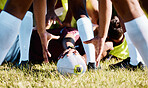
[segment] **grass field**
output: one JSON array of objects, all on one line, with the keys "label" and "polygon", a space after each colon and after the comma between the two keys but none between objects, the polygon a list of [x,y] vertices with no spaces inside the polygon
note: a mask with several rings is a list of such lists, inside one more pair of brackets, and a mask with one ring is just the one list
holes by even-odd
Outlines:
[{"label": "grass field", "polygon": [[115,71],[113,70],[108,70],[108,65],[112,63],[116,63],[116,60],[112,60],[110,61],[106,61],[103,63],[101,63],[102,70],[101,68],[100,70],[93,72],[84,72],[86,73],[82,75],[78,75],[64,76],[58,73],[56,69],[56,65],[52,63],[53,64],[49,64],[35,65],[30,68],[32,69],[28,71],[26,70],[22,70],[15,68],[12,69],[10,65],[6,64],[0,67],[0,88],[74,88],[72,87],[77,88],[147,88],[148,86],[148,71],[146,68],[145,71],[138,70],[136,71],[131,71],[124,69],[120,69]]}]

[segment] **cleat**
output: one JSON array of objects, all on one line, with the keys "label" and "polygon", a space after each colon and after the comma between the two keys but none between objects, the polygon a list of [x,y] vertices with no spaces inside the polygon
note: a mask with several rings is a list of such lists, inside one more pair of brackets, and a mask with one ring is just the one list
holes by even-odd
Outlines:
[{"label": "cleat", "polygon": [[94,63],[89,62],[87,66],[89,72],[91,70],[96,70],[96,64]]},{"label": "cleat", "polygon": [[22,61],[19,65],[17,62],[16,67],[19,68],[21,70],[25,69],[29,69],[29,63],[28,65],[29,61]]},{"label": "cleat", "polygon": [[114,69],[125,68],[126,69],[135,71],[135,70],[139,69],[144,71],[144,64],[141,62],[137,63],[139,64],[135,66],[130,64],[130,57],[128,57],[128,58],[118,63],[109,65],[109,69]]}]

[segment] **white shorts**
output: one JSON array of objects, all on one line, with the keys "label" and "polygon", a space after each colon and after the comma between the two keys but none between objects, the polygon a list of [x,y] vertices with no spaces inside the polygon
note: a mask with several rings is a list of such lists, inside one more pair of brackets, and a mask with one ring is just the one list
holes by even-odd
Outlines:
[{"label": "white shorts", "polygon": [[14,62],[16,60],[20,50],[19,40],[19,36],[17,36],[16,40],[13,45],[10,49],[5,58],[5,62],[6,61]]}]

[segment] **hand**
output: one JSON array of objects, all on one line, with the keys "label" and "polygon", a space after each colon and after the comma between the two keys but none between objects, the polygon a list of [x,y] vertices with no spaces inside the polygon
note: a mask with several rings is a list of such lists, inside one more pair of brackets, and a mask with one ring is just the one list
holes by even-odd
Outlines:
[{"label": "hand", "polygon": [[101,54],[102,54],[105,42],[105,38],[101,38],[98,36],[96,36],[96,37],[90,40],[82,42],[86,44],[92,43],[95,47],[96,57],[97,55],[96,60],[96,64],[97,68],[101,59]]},{"label": "hand", "polygon": [[66,49],[58,58],[58,59],[63,58],[67,53],[67,57],[68,56],[74,53],[76,55],[80,55],[78,51],[75,49],[74,49],[68,48],[70,49]]},{"label": "hand", "polygon": [[54,11],[50,11],[52,12],[48,12],[46,16],[46,29],[49,29],[52,24],[55,24],[56,20],[61,26],[62,24],[62,23],[59,18],[55,13]]},{"label": "hand", "polygon": [[67,12],[66,16],[63,22],[63,25],[61,26],[62,28],[65,27],[71,27],[72,15],[73,17],[71,9],[69,8]]},{"label": "hand", "polygon": [[69,22],[63,21],[61,28],[66,27],[71,27],[71,23]]},{"label": "hand", "polygon": [[[43,58],[44,58],[44,61],[46,63],[50,62],[48,61],[48,56],[51,57],[51,55],[50,52],[48,51],[48,45],[51,39],[52,40],[52,39],[59,39],[59,36],[55,36],[55,35],[53,35],[45,31],[45,33],[39,33],[39,35],[41,40],[41,44],[42,44],[42,50],[43,50]],[[47,56],[47,55],[49,55]]]},{"label": "hand", "polygon": [[58,58],[58,59],[62,59],[67,53],[67,56],[69,56],[74,53],[76,55],[80,55],[85,62],[86,63],[87,62],[85,58],[86,57],[81,56],[79,52],[75,49],[74,49],[68,48],[70,49],[66,49]]}]

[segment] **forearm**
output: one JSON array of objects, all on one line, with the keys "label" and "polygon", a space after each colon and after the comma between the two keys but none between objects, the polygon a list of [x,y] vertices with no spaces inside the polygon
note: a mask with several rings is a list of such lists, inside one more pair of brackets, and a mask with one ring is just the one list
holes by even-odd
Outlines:
[{"label": "forearm", "polygon": [[69,5],[67,13],[65,17],[64,22],[71,23],[72,19],[72,13]]},{"label": "forearm", "polygon": [[56,3],[57,3],[57,0],[47,0],[47,13],[50,12],[54,11]]},{"label": "forearm", "polygon": [[74,47],[76,41],[73,35],[71,34],[67,34],[63,40],[62,44],[63,42],[63,48],[65,49],[70,46],[70,47]]},{"label": "forearm", "polygon": [[35,17],[37,30],[39,34],[41,33],[45,33],[46,29],[45,31],[45,16],[46,4],[46,0],[34,0],[33,5],[34,9],[34,13]]},{"label": "forearm", "polygon": [[108,31],[111,18],[112,8],[112,4],[110,0],[99,0],[99,26],[98,35],[101,39],[102,38],[106,39]]}]

